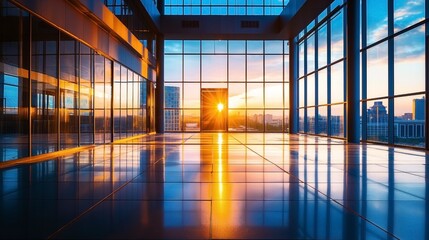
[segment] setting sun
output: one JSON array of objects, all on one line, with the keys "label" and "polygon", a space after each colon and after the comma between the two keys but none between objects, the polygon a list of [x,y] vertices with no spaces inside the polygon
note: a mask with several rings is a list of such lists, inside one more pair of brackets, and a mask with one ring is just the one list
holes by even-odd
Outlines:
[{"label": "setting sun", "polygon": [[221,103],[220,102],[217,106],[218,111],[221,112],[222,112],[223,108],[224,110],[224,105]]}]

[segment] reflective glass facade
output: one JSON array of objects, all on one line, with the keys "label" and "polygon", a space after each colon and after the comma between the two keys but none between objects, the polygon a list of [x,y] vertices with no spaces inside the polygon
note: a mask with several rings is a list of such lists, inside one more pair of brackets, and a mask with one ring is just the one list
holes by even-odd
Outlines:
[{"label": "reflective glass facade", "polygon": [[202,101],[200,95],[202,89],[226,88],[228,93],[228,131],[249,132],[288,132],[288,103],[289,99],[288,76],[289,59],[288,52],[288,41],[283,41],[231,40],[227,41],[211,40],[194,41],[190,40],[167,40],[165,46],[165,131],[200,131],[201,112]]},{"label": "reflective glass facade", "polygon": [[146,132],[148,127],[146,110],[148,97],[153,97],[153,84],[136,73],[105,56],[99,54],[93,49],[51,25],[6,1],[0,1],[0,75],[0,162],[86,145],[100,144]]}]

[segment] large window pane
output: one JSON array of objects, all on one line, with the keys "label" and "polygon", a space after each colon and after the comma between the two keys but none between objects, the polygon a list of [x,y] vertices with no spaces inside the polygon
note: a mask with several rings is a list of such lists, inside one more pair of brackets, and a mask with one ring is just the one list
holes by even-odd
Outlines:
[{"label": "large window pane", "polygon": [[247,108],[263,108],[264,106],[264,91],[263,84],[261,83],[248,83],[247,86]]},{"label": "large window pane", "polygon": [[311,108],[307,108],[307,132],[310,133],[315,133],[315,108],[313,107],[309,107]]},{"label": "large window pane", "polygon": [[265,131],[270,132],[281,132],[283,131],[282,127],[283,123],[283,110],[266,110],[265,113]]},{"label": "large window pane", "polygon": [[394,24],[395,32],[403,29],[414,24],[419,22],[423,20],[425,16],[423,9],[425,9],[425,0],[416,0],[412,1],[406,0],[394,0]]},{"label": "large window pane", "polygon": [[310,73],[314,71],[315,69],[315,52],[316,54],[315,47],[315,37],[313,33],[311,36],[306,39],[307,43],[307,73]]},{"label": "large window pane", "polygon": [[344,68],[343,61],[331,66],[331,103],[345,102],[344,101]]},{"label": "large window pane", "polygon": [[317,118],[318,118],[317,128],[317,132],[318,134],[327,135],[328,131],[328,110],[327,112],[328,108],[327,106],[321,106],[323,107],[318,107],[318,114]]},{"label": "large window pane", "polygon": [[340,104],[336,105],[332,105],[331,108],[331,136],[342,137],[344,137],[344,106],[343,104]]},{"label": "large window pane", "polygon": [[189,83],[185,83],[184,86],[184,100],[183,104],[184,108],[200,108],[200,84],[198,83],[194,84]]},{"label": "large window pane", "polygon": [[185,55],[184,58],[184,81],[199,81],[200,79],[200,56],[198,55]]},{"label": "large window pane", "polygon": [[327,70],[326,68],[318,72],[318,104],[320,105],[329,103],[327,98],[328,94],[327,75]]},{"label": "large window pane", "polygon": [[165,81],[182,81],[182,56],[180,55],[166,55],[164,60],[165,62],[165,73],[164,75]]},{"label": "large window pane", "polygon": [[394,140],[395,144],[421,147],[425,147],[425,118],[426,102],[423,95],[412,95],[414,96],[402,97],[394,98],[395,104],[394,133]]},{"label": "large window pane", "polygon": [[228,92],[229,96],[228,101],[229,108],[245,108],[246,106],[246,92],[245,83],[229,83],[228,88]]},{"label": "large window pane", "polygon": [[388,95],[388,62],[387,45],[387,41],[378,45],[368,49],[367,54],[368,58],[367,59],[367,98],[383,97]]},{"label": "large window pane", "polygon": [[202,81],[209,81],[226,82],[227,80],[227,59],[226,55],[204,55],[202,58]]},{"label": "large window pane", "polygon": [[318,53],[318,68],[323,67],[327,65],[327,26],[325,23],[318,31],[318,47],[317,51]]},{"label": "large window pane", "polygon": [[344,19],[344,15],[342,11],[340,11],[340,13],[332,20],[331,21],[331,62],[333,62],[344,57],[344,23],[343,25]]},{"label": "large window pane", "polygon": [[247,81],[250,82],[263,82],[264,78],[263,71],[263,55],[248,55],[247,58]]},{"label": "large window pane", "polygon": [[283,108],[283,89],[282,84],[278,83],[265,83],[265,108]]},{"label": "large window pane", "polygon": [[229,109],[228,116],[228,131],[239,132],[244,132],[246,129],[246,112],[245,110],[241,110]]},{"label": "large window pane", "polygon": [[264,118],[263,109],[259,110],[247,110],[247,131],[250,132],[262,132],[264,129]]},{"label": "large window pane", "polygon": [[368,111],[367,109],[367,139],[370,140],[382,142],[388,142],[388,102],[386,98],[382,100],[370,101],[367,102]]},{"label": "large window pane", "polygon": [[229,75],[229,79],[230,83],[232,81],[243,82],[245,81],[246,67],[246,59],[244,55],[230,55],[229,58],[229,69],[228,67]]},{"label": "large window pane", "polygon": [[184,131],[199,131],[200,129],[200,110],[184,110]]},{"label": "large window pane", "polygon": [[394,86],[395,90],[395,95],[409,93],[424,91],[425,89],[425,35],[424,26],[422,26],[400,35],[394,39],[395,43],[394,58],[395,82]]},{"label": "large window pane", "polygon": [[265,58],[265,81],[268,82],[282,82],[283,80],[283,65],[284,67],[283,59],[283,55],[266,55]]},{"label": "large window pane", "polygon": [[367,11],[367,44],[369,45],[373,43],[386,37],[388,33],[387,20],[388,16],[387,11],[387,0],[367,0],[367,5],[366,3]]},{"label": "large window pane", "polygon": [[307,77],[307,106],[314,106],[316,102],[315,96],[316,98],[315,80],[315,74],[313,73]]}]

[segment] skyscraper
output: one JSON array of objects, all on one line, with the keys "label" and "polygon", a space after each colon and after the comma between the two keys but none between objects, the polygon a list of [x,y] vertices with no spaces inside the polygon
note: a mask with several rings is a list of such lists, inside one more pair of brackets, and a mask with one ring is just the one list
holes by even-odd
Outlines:
[{"label": "skyscraper", "polygon": [[165,131],[179,131],[180,129],[180,110],[177,108],[180,108],[180,87],[170,86],[165,86],[165,120],[164,118],[165,124]]},{"label": "skyscraper", "polygon": [[425,99],[424,97],[420,99],[413,99],[412,113],[413,119],[414,120],[424,120],[425,118]]}]

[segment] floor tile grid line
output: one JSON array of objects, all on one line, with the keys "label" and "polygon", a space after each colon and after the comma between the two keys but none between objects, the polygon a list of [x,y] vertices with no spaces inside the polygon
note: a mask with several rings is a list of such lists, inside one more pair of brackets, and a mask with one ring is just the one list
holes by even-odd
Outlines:
[{"label": "floor tile grid line", "polygon": [[[126,182],[122,185],[113,191],[105,197],[100,200],[84,211],[64,225],[47,237],[47,239],[53,239],[62,231],[73,224],[81,219],[82,217],[90,212],[98,206],[110,198],[115,194],[139,177],[141,175],[138,175]],[[155,163],[159,161],[160,160],[156,160]]]},{"label": "floor tile grid line", "polygon": [[249,147],[247,145],[243,144],[246,148],[253,152],[262,158],[266,161],[267,161],[274,165],[286,173],[297,179],[298,181],[299,182],[305,185],[319,193],[324,196],[331,201],[336,203],[337,204],[341,207],[349,211],[355,215],[366,221],[374,226],[384,232],[388,235],[396,239],[400,239],[397,237],[374,222],[350,208],[345,206],[344,204],[332,198],[318,189],[302,180],[298,177],[288,171],[287,171],[275,163],[261,155],[260,154]]}]

